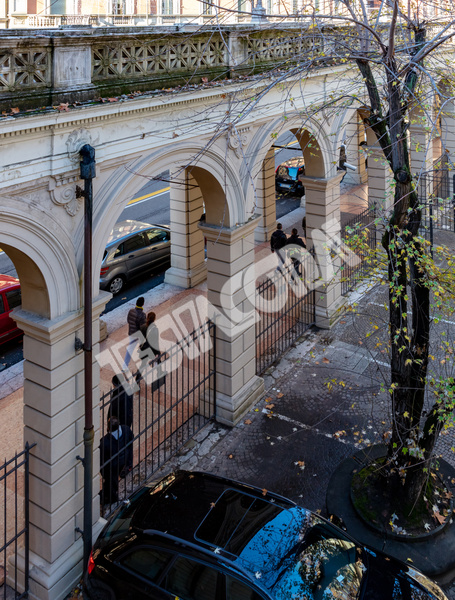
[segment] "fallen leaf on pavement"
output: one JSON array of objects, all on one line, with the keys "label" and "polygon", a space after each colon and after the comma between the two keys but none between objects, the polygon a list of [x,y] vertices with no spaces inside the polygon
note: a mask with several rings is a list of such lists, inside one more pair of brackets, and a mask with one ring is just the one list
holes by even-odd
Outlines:
[{"label": "fallen leaf on pavement", "polygon": [[249,425],[253,424],[251,423],[253,422],[249,419],[248,419],[244,421],[244,424]]}]

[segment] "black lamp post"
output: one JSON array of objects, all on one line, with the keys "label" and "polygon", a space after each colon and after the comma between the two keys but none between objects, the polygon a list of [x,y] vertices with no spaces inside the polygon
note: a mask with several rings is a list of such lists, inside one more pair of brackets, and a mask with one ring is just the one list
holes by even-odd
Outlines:
[{"label": "black lamp post", "polygon": [[93,452],[94,430],[93,426],[92,357],[92,216],[93,208],[92,179],[96,176],[95,161],[95,151],[93,147],[87,144],[80,149],[81,160],[80,165],[80,176],[84,181],[84,249],[84,342],[83,346],[84,358],[85,419],[84,432],[84,456],[82,460],[84,468],[84,509],[83,514],[84,572],[87,568],[92,542],[93,460]]}]

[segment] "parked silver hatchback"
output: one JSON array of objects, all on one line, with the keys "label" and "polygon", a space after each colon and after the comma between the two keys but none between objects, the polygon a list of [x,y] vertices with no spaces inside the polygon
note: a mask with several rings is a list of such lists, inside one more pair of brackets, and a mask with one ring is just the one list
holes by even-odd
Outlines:
[{"label": "parked silver hatchback", "polygon": [[170,258],[170,231],[168,226],[150,224],[132,220],[128,220],[117,223],[109,236],[108,241],[101,265],[100,278],[100,288],[109,291],[114,295],[120,292],[127,281],[140,276],[148,271],[161,269],[169,264]]}]

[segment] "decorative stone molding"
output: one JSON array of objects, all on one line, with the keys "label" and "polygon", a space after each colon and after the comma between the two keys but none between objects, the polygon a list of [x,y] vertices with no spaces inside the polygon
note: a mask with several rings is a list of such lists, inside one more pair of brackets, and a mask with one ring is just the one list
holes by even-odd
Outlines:
[{"label": "decorative stone molding", "polygon": [[51,57],[50,48],[39,46],[35,47],[23,48],[19,44],[17,48],[7,48],[0,50],[0,70],[1,74],[0,81],[0,93],[26,89],[35,89],[39,87],[51,87]]},{"label": "decorative stone molding", "polygon": [[82,204],[82,198],[78,198],[76,195],[76,183],[80,179],[77,174],[59,177],[51,176],[49,183],[49,191],[52,202],[59,206],[63,206],[68,214],[73,217],[75,216]]},{"label": "decorative stone molding", "polygon": [[203,68],[224,67],[226,63],[226,52],[224,40],[219,36],[212,34],[209,40],[202,38],[198,39],[193,37],[185,40],[161,37],[155,40],[145,40],[141,42],[137,38],[133,43],[128,39],[114,44],[111,39],[107,44],[94,46],[92,50],[93,81],[113,78],[148,77],[152,74],[164,73],[174,70],[190,70]]},{"label": "decorative stone molding", "polygon": [[85,129],[81,128],[82,129],[75,130],[70,134],[66,142],[68,153],[68,157],[73,165],[79,166],[80,160],[79,150],[86,144],[92,145],[92,138],[89,131]]},{"label": "decorative stone molding", "polygon": [[324,42],[322,36],[318,35],[305,35],[292,33],[287,35],[280,32],[267,37],[261,32],[249,37],[247,44],[247,52],[249,64],[254,64],[259,61],[269,61],[303,55],[308,52],[315,53],[321,52],[324,46]]},{"label": "decorative stone molding", "polygon": [[245,154],[243,148],[246,148],[250,140],[250,127],[246,127],[240,128],[232,127],[229,137],[229,148],[231,148],[239,159]]}]

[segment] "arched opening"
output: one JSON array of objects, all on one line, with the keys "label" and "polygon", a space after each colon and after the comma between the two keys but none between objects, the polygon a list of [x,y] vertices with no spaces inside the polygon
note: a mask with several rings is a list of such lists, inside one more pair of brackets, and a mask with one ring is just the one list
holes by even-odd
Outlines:
[{"label": "arched opening", "polygon": [[[287,122],[289,128],[284,130],[283,124],[280,122],[272,124],[258,132],[254,145],[257,149],[258,165],[254,168],[257,174],[255,195],[250,190],[246,190],[248,204],[254,204],[254,209],[262,218],[255,232],[256,242],[268,242],[277,222],[286,221],[285,228],[291,229],[296,225],[300,236],[305,234],[301,225],[306,209],[305,187],[300,178],[306,176],[321,178],[326,177],[327,163],[320,141],[312,131]],[[320,138],[324,132],[319,128]],[[292,216],[296,217],[292,223]]]},{"label": "arched opening", "polygon": [[50,318],[50,302],[49,295],[44,276],[34,261],[27,255],[23,252],[7,244],[3,244],[0,240],[0,245],[13,263],[19,279],[21,283],[22,309],[39,315],[46,318]]},{"label": "arched opening", "polygon": [[[161,182],[162,192],[168,194],[169,223],[171,234],[170,252],[171,256],[171,267],[165,274],[166,281],[185,288],[192,287],[205,278],[203,237],[196,226],[205,210],[207,222],[214,223],[223,223],[226,228],[237,222],[242,222],[244,209],[244,204],[238,192],[240,186],[236,175],[229,166],[225,164],[224,157],[209,151],[198,158],[197,166],[191,164],[201,149],[177,147],[172,150],[166,149],[162,152],[157,151],[148,156],[142,156],[125,167],[116,168],[103,183],[96,195],[97,201],[94,223],[94,265],[101,265],[106,243],[115,224],[119,218],[124,218],[126,198],[133,199],[138,193],[144,180],[151,181],[156,178]],[[148,222],[162,224],[162,219],[155,219],[153,211],[158,195],[153,192],[149,199],[151,208],[144,218],[148,218]],[[142,199],[136,204],[145,206],[148,200]],[[163,179],[160,174],[167,170],[169,175]],[[94,273],[94,287],[99,284]]]}]

